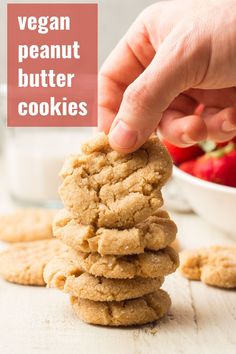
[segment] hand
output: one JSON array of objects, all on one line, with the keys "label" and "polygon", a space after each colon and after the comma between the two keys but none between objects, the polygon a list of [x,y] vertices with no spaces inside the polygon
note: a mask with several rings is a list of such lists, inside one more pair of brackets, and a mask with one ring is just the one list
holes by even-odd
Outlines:
[{"label": "hand", "polygon": [[157,3],[144,10],[105,62],[99,73],[99,128],[107,133],[112,147],[118,151],[126,153],[131,152],[140,147],[155,130],[159,129],[162,135],[172,143],[181,146],[191,145],[208,137],[218,142],[228,140],[236,135],[236,0],[183,0]]}]

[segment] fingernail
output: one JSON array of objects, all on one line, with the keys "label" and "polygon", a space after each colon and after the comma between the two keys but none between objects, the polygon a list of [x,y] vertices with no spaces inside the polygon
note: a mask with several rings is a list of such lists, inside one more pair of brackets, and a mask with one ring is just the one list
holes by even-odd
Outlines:
[{"label": "fingernail", "polygon": [[184,133],[181,135],[181,139],[182,143],[187,144],[193,144],[197,142],[195,141],[189,137],[190,136],[186,133]]},{"label": "fingernail", "polygon": [[137,131],[130,129],[130,128],[124,121],[120,120],[118,122],[112,130],[109,135],[109,137],[113,144],[118,147],[124,149],[129,149],[134,147],[137,141],[138,135]]},{"label": "fingernail", "polygon": [[221,128],[223,132],[227,132],[225,133],[231,132],[236,130],[236,126],[232,124],[232,123],[228,121],[224,121],[222,124]]}]

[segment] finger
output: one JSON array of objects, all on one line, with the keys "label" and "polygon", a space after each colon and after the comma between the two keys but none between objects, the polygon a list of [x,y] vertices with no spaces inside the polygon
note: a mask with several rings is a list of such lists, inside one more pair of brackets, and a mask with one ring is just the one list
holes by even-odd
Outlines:
[{"label": "finger", "polygon": [[196,115],[189,115],[183,116],[183,113],[181,112],[171,110],[167,110],[164,114],[159,125],[159,129],[163,137],[170,142],[175,145],[180,147],[189,146],[195,144],[200,141],[206,139],[207,134],[207,130],[206,125],[204,121],[200,116]]},{"label": "finger", "polygon": [[227,141],[233,138],[236,134],[236,108],[232,107],[226,108],[222,110],[218,108],[206,107],[203,112],[202,116],[206,124],[208,132],[208,138],[214,141],[218,142],[222,142]]},{"label": "finger", "polygon": [[211,107],[225,108],[226,107],[236,107],[236,90],[235,86],[230,88],[220,89],[211,90],[195,89],[189,89],[186,94],[190,95],[192,98],[199,102],[200,102],[206,106]]},{"label": "finger", "polygon": [[190,115],[194,113],[197,109],[199,105],[199,103],[189,96],[183,93],[180,94],[180,95],[173,100],[167,109],[169,110],[181,112],[183,113],[182,116]]},{"label": "finger", "polygon": [[[202,130],[206,128],[201,126],[202,121],[199,122],[199,118],[194,117],[199,114],[197,113],[199,109],[199,103],[186,94],[180,94],[171,104],[168,108],[164,113],[160,122],[159,126],[159,130],[166,139],[179,146],[189,145],[196,142],[191,138],[192,132],[190,134],[188,130],[190,128],[194,129],[194,133],[199,130],[204,131]],[[184,117],[188,117],[189,122],[185,123]],[[203,136],[200,134],[200,139]],[[197,136],[197,141],[199,138],[199,136]],[[187,131],[184,130],[187,128]]]},{"label": "finger", "polygon": [[143,72],[145,68],[151,61],[155,54],[155,50],[150,43],[146,28],[142,25],[141,17],[137,19],[128,32],[113,51],[105,62],[100,71],[98,78],[98,122],[99,128],[107,133],[109,130],[121,103],[124,92],[131,82],[132,82]]},{"label": "finger", "polygon": [[[161,118],[163,113],[174,99],[182,92],[194,85],[194,78],[197,70],[195,66],[198,62],[195,57],[202,54],[201,47],[196,50],[196,46],[188,45],[195,41],[194,34],[190,31],[178,28],[178,31],[172,32],[165,40],[160,47],[152,62],[147,68],[128,88],[125,92],[122,101],[119,111],[113,123],[109,134],[110,142],[113,148],[124,153],[131,152],[140,147],[153,132]],[[187,70],[191,66],[191,73]],[[181,61],[176,59],[181,57]]]},{"label": "finger", "polygon": [[119,108],[123,93],[126,87],[126,85],[111,79],[101,74],[99,75],[98,84],[98,126],[100,131],[104,131],[107,135],[109,133],[110,127]]}]

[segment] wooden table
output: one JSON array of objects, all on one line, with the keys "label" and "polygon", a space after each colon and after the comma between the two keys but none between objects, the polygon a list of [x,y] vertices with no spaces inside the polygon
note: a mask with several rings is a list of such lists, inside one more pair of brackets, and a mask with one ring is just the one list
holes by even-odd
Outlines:
[{"label": "wooden table", "polygon": [[[92,326],[82,322],[74,315],[70,306],[68,296],[53,289],[20,286],[0,281],[0,354],[32,354],[36,353],[59,354],[63,353],[74,354],[178,354],[227,354],[236,353],[236,292],[209,287],[199,282],[193,282],[185,279],[177,273],[168,277],[165,282],[164,287],[171,295],[173,304],[169,315],[153,326],[145,326],[141,328],[119,329]],[[171,214],[179,228],[179,238],[182,248],[191,248],[219,244],[232,244],[235,240],[231,240],[219,231],[209,226],[197,216],[192,214]],[[0,189],[1,195],[0,209],[4,210],[12,206],[5,192],[5,186],[2,182]]]}]

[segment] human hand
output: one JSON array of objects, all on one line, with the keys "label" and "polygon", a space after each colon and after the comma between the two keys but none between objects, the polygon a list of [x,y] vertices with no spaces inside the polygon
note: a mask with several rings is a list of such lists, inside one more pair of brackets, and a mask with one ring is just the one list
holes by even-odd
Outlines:
[{"label": "human hand", "polygon": [[191,145],[199,141],[209,138],[219,142],[228,140],[236,135],[236,0],[179,0],[157,3],[149,7],[140,15],[124,37],[110,55],[101,69],[99,75],[99,128],[107,133],[112,147],[121,152],[127,153],[137,150],[157,128],[164,137],[172,143],[181,146]]}]

